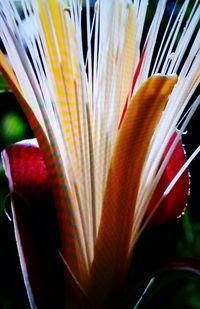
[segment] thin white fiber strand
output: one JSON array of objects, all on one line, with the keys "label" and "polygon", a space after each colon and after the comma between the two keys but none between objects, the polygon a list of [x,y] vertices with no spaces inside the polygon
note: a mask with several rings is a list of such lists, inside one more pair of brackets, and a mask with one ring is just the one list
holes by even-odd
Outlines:
[{"label": "thin white fiber strand", "polygon": [[138,22],[137,27],[138,27],[137,34],[137,38],[138,42],[141,42],[142,35],[143,33],[145,20],[147,12],[147,10],[149,2],[148,0],[141,0],[139,4],[139,1],[134,1],[134,4],[137,17]]},{"label": "thin white fiber strand", "polygon": [[[140,199],[138,201],[136,217],[142,217],[141,213],[144,214],[149,203],[153,193],[157,185],[160,180],[167,165],[179,141],[181,136],[185,130],[185,129],[192,117],[198,107],[200,103],[200,97],[198,97],[193,104],[191,109],[184,121],[179,131],[177,131],[177,135],[168,152],[160,167],[155,166],[155,167],[156,168],[152,169],[155,176],[149,178],[149,180],[142,184],[145,189],[141,192],[144,192],[140,195]],[[164,147],[162,146],[165,150],[166,146],[166,142],[168,142],[168,138],[167,136],[164,142]],[[157,168],[156,170],[154,169]]]},{"label": "thin white fiber strand", "polygon": [[[170,16],[164,35],[160,45],[154,65],[152,70],[152,74],[159,72],[159,69],[164,58],[165,56],[166,58],[166,62],[171,59],[170,57],[171,55],[169,51],[168,53],[169,57],[166,57],[166,51],[171,47],[172,48],[174,44],[172,43],[172,39],[174,40],[176,39],[176,35],[174,35],[175,29],[176,29],[177,34],[179,30],[179,27],[177,27],[178,23],[181,24],[184,14],[182,14],[182,12],[184,8],[184,6],[182,7],[177,16],[175,21],[173,21],[173,25],[171,29],[170,33],[168,33],[168,28],[169,30],[172,23],[172,19],[177,5],[177,1]],[[180,17],[182,17],[181,20],[180,22]],[[186,6],[186,2],[184,5]],[[188,2],[190,0],[186,1]],[[167,40],[166,38],[167,36]]]},{"label": "thin white fiber strand", "polygon": [[8,51],[9,55],[9,60],[14,70],[20,86],[27,102],[29,102],[30,107],[31,107],[38,118],[38,120],[41,124],[43,129],[47,134],[46,129],[41,112],[41,111],[37,103],[37,100],[29,80],[27,76],[20,58],[16,49],[16,47],[13,42],[13,38],[9,32],[7,27],[5,26],[4,21],[0,15],[1,29],[1,37],[5,46]]},{"label": "thin white fiber strand", "polygon": [[[195,57],[198,51],[198,36],[197,36],[192,47],[187,59],[180,73],[179,80],[178,84],[175,86],[174,90],[171,95],[164,114],[157,128],[154,140],[152,144],[151,152],[149,153],[148,158],[143,175],[148,175],[148,177],[145,177],[147,183],[152,176],[152,173],[155,173],[156,166],[158,166],[158,163],[166,146],[167,141],[170,137],[184,110],[193,92],[196,88],[198,81],[192,89],[191,87],[192,81],[195,77],[198,72],[198,68],[200,64],[199,57]],[[163,144],[162,140],[167,134],[167,138],[165,143]],[[151,173],[148,168],[151,168]],[[143,187],[143,180],[142,185]],[[173,103],[176,102],[176,104]]]},{"label": "thin white fiber strand", "polygon": [[155,46],[157,38],[163,16],[165,9],[166,4],[166,0],[162,0],[158,2],[156,12],[155,14],[148,33],[146,39],[148,54],[147,52],[142,66],[140,75],[138,79],[137,86],[138,87],[148,78],[149,74],[150,67]]},{"label": "thin white fiber strand", "polygon": [[[188,169],[189,166],[192,162],[197,156],[200,152],[200,147],[199,145],[196,149],[185,163],[173,179],[165,190],[161,198],[157,204],[155,206],[151,214],[143,224],[139,231],[138,235],[137,233],[137,238],[134,240],[136,241],[140,236],[146,226],[151,219],[153,215],[166,197],[171,191],[184,172]],[[131,249],[132,251],[132,248]]]},{"label": "thin white fiber strand", "polygon": [[183,58],[185,52],[188,46],[188,42],[190,42],[191,34],[194,33],[194,32],[199,21],[200,11],[200,6],[199,6],[190,22],[188,22],[183,32],[182,37],[179,41],[179,42],[169,68],[167,71],[168,74],[171,74],[171,72],[177,72],[178,69]]}]

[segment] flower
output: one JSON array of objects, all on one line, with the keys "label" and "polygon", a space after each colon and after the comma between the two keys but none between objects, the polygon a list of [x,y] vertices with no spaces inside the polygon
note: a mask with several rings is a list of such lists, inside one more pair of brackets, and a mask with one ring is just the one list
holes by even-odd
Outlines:
[{"label": "flower", "polygon": [[[8,147],[2,154],[9,181],[9,186],[12,193],[12,205],[13,219],[18,250],[20,254],[21,265],[25,280],[26,286],[31,303],[39,308],[46,306],[49,308],[57,306],[59,308],[63,306],[63,276],[57,252],[58,241],[56,237],[58,233],[53,205],[52,192],[48,175],[41,153],[36,140],[27,140]],[[151,224],[159,224],[177,218],[182,212],[187,200],[188,184],[188,171],[180,179],[175,187],[154,215]],[[170,160],[165,170],[150,206],[145,216],[148,218],[153,208],[156,204],[155,199],[158,200],[166,187],[170,182],[170,179],[176,174],[176,170],[186,162],[182,145],[180,141],[175,151],[175,155]],[[84,296],[80,295],[81,303],[89,306]],[[177,204],[178,206],[172,207]],[[180,193],[182,194],[180,199]]]},{"label": "flower", "polygon": [[[159,1],[148,31],[146,32],[147,1],[96,1],[92,16],[90,10],[89,1],[86,1],[86,19],[84,28],[81,1],[22,1],[22,8],[25,19],[31,18],[34,31],[29,33],[24,29],[22,21],[12,1],[1,1],[1,38],[7,52],[9,65],[2,52],[0,56],[0,66],[16,95],[33,129],[45,162],[55,206],[60,238],[57,244],[57,253],[65,264],[66,284],[81,294],[81,302],[84,295],[95,308],[102,308],[112,303],[114,293],[120,289],[127,274],[132,254],[137,240],[149,220],[156,218],[151,216],[153,211],[160,219],[159,209],[164,204],[169,205],[170,191],[183,181],[180,190],[187,194],[188,186],[187,166],[193,157],[199,152],[199,147],[189,161],[185,162],[180,137],[192,115],[199,104],[199,97],[193,101],[191,109],[184,114],[180,130],[174,133],[186,107],[196,90],[199,80],[199,50],[197,26],[200,7],[195,3],[186,24],[184,19],[188,10],[189,0],[181,5],[176,15],[175,7],[167,20],[166,30],[162,28],[168,7],[166,1]],[[161,190],[167,172],[174,161],[177,168]],[[32,306],[36,306],[35,300],[28,284],[29,280],[25,278]],[[40,160],[39,172],[41,168],[45,180],[47,175]],[[39,189],[46,189],[41,186],[36,188],[39,198],[44,194]],[[179,153],[180,163],[171,156]],[[160,49],[157,40],[161,34]],[[185,196],[179,205],[185,204]],[[28,274],[23,265],[24,275]],[[192,48],[188,52],[189,42]],[[24,147],[22,154],[27,154]],[[176,201],[177,193],[172,201]],[[86,42],[86,54],[84,47]]]}]

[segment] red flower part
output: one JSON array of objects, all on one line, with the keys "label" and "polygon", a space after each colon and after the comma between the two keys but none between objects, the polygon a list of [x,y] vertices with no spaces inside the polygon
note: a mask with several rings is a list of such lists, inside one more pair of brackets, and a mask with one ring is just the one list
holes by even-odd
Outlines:
[{"label": "red flower part", "polygon": [[45,164],[43,160],[41,152],[39,148],[36,143],[30,142],[26,143],[27,142],[15,144],[7,148],[3,153],[4,161],[6,165],[7,175],[8,176],[10,189],[12,193],[16,193],[19,195],[30,205],[34,203],[35,208],[35,200],[40,199],[46,199],[49,194],[50,186],[48,179],[48,175]]},{"label": "red flower part", "polygon": [[32,144],[19,144],[21,143],[10,146],[3,153],[3,158],[11,192],[12,212],[16,241],[24,280],[30,304],[34,308],[63,308],[63,276],[57,252],[57,230],[50,187],[49,184],[47,171],[39,147]]},{"label": "red flower part", "polygon": [[[48,180],[48,176],[45,164],[42,158],[41,152],[36,143],[20,143],[8,147],[3,153],[11,191],[22,198],[30,208],[34,207],[34,210],[41,205],[40,203],[48,201],[51,194],[50,183]],[[188,199],[189,183],[189,173],[187,169],[177,182],[169,194],[163,201],[154,214],[151,220],[151,223],[156,224],[161,224],[168,221],[173,220],[180,216],[184,210]],[[147,210],[145,218],[148,218],[155,206],[157,204],[165,190],[171,181],[186,161],[185,155],[181,139],[177,145],[160,180]],[[164,153],[163,159],[164,159],[178,133],[174,133],[169,142]]]},{"label": "red flower part", "polygon": [[[58,231],[56,221],[56,214],[54,213],[53,200],[51,193],[51,189],[47,171],[41,152],[37,144],[32,142],[22,142],[24,143],[14,144],[3,151],[3,157],[12,196],[12,209],[15,234],[20,260],[22,270],[29,300],[33,308],[62,308],[64,299],[67,299],[63,295],[64,290],[63,273],[63,265],[58,253],[59,241]],[[175,219],[182,214],[188,197],[189,179],[188,171],[186,171],[156,211],[150,222],[152,224],[160,224]],[[186,161],[181,140],[179,141],[159,183],[146,213],[146,218],[148,217],[161,197],[165,189],[181,167]],[[164,158],[167,153],[176,136],[176,132],[172,137],[165,151]],[[70,294],[74,292],[73,287],[68,286],[67,289],[69,293],[68,298],[74,299],[74,296]],[[83,297],[79,294],[79,299]]]},{"label": "red flower part", "polygon": [[56,216],[50,182],[45,164],[40,150],[37,144],[36,140],[29,140],[12,145],[2,152],[2,154],[11,192],[12,211],[15,235],[23,276],[31,308],[46,309],[64,308],[64,306],[77,306],[79,309],[79,303],[83,304],[85,309],[90,307],[87,300],[64,264],[59,253],[59,236]]},{"label": "red flower part", "polygon": [[[152,217],[149,223],[155,225],[162,224],[169,221],[173,220],[179,217],[183,214],[188,200],[189,186],[189,171],[187,168],[186,170],[179,179],[174,186],[168,195],[164,199],[155,212]],[[186,161],[183,145],[180,139],[170,159],[160,180],[152,198],[145,215],[145,220],[149,217],[155,206],[161,198],[165,190],[176,175],[180,169]],[[176,131],[172,136],[168,144],[164,153],[162,161],[163,161],[169,150],[177,135]]]}]

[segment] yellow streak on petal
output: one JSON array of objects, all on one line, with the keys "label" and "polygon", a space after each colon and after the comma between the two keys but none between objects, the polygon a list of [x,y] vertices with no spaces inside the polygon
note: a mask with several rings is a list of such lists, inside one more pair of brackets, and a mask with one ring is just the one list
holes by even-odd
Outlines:
[{"label": "yellow streak on petal", "polygon": [[[73,165],[73,175],[76,180],[76,187],[78,191],[80,200],[85,202],[85,185],[84,180],[86,179],[85,172],[83,165],[84,156],[82,146],[83,133],[81,131],[83,127],[82,123],[84,119],[84,104],[82,104],[82,88],[80,71],[76,47],[77,49],[75,29],[68,11],[64,12],[64,8],[61,3],[57,3],[53,0],[49,0],[47,5],[48,11],[46,10],[46,6],[42,0],[38,0],[41,20],[49,57],[49,64],[55,85],[54,85],[57,96],[57,100],[56,104],[58,108],[58,113],[62,127],[62,131],[70,157],[71,164]],[[93,246],[86,246],[86,238],[92,239],[92,229],[91,224],[88,224],[89,218],[88,212],[84,217],[85,229],[84,231],[81,221],[80,209],[79,208],[80,204],[75,198],[72,202],[73,214],[72,220],[77,232],[80,245],[76,245],[77,249],[73,254],[78,256],[77,261],[80,260],[79,267],[74,266],[74,257],[67,245],[69,236],[63,233],[61,237],[62,247],[67,253],[63,256],[67,259],[68,255],[72,256],[68,260],[71,267],[75,275],[79,278],[81,282],[85,282],[89,269],[89,264],[93,256]],[[64,221],[60,225],[68,225],[61,217],[60,221]],[[73,243],[78,243],[74,235]],[[89,210],[85,207],[85,213]],[[82,252],[83,258],[78,252]]]},{"label": "yellow streak on petal", "polygon": [[137,197],[140,178],[145,159],[152,136],[159,121],[170,94],[174,86],[177,81],[177,77],[154,76],[147,80],[132,99],[118,136],[109,172],[103,207],[103,210],[97,243],[95,250],[95,255],[92,272],[91,284],[89,293],[93,299],[102,301],[109,296],[110,290],[119,286],[121,281],[126,273],[130,258],[128,255],[131,234],[134,217],[135,202]]},{"label": "yellow streak on petal", "polygon": [[120,114],[122,113],[127,96],[130,90],[135,70],[139,60],[139,45],[136,38],[137,34],[137,28],[135,12],[133,4],[129,4],[128,9],[128,18],[126,28],[126,33],[124,45],[124,56],[123,56],[126,60],[124,64],[124,68],[123,77],[119,82],[123,83],[121,97],[121,101],[122,105],[120,106],[121,108]]}]

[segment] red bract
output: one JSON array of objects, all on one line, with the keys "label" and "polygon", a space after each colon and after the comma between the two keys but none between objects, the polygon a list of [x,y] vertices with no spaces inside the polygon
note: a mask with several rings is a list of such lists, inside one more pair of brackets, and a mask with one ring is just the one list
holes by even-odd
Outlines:
[{"label": "red bract", "polygon": [[5,163],[7,168],[10,167],[7,170],[9,181],[11,191],[19,195],[29,204],[33,204],[36,199],[45,199],[49,193],[50,188],[47,171],[42,156],[40,149],[38,147],[31,144],[16,144],[11,146],[6,149],[3,154]]},{"label": "red bract", "polygon": [[[39,308],[62,308],[63,297],[63,265],[58,253],[58,239],[59,239],[55,212],[54,214],[53,201],[50,183],[45,165],[40,149],[35,145],[27,143],[21,143],[10,146],[3,152],[3,156],[12,195],[13,206],[12,209],[16,240],[22,269],[27,292],[32,304],[34,303]],[[159,224],[175,219],[183,212],[188,196],[189,178],[187,170],[175,185],[173,189],[156,211],[150,223]],[[164,191],[174,176],[186,161],[183,148],[181,141],[179,141],[154,194],[146,214],[146,218],[148,217],[161,197]],[[165,156],[168,150],[177,135],[175,133],[171,139],[165,152]],[[68,286],[69,294],[71,288]]]},{"label": "red bract", "polygon": [[[4,159],[6,163],[7,171],[10,171],[10,175],[8,174],[10,188],[12,192],[16,193],[27,202],[28,205],[33,205],[36,200],[44,201],[50,196],[50,183],[48,180],[48,176],[44,161],[43,161],[40,149],[36,146],[29,144],[16,144],[7,148],[4,152]],[[186,205],[188,199],[189,183],[189,174],[187,169],[177,182],[172,190],[156,211],[151,220],[151,223],[160,224],[177,218],[182,214]],[[151,212],[160,199],[165,190],[173,178],[186,161],[183,146],[181,140],[180,140],[177,145],[162,176],[154,194],[145,216],[147,218],[151,213]],[[176,137],[176,132],[170,140],[164,154],[163,160]]]},{"label": "red bract", "polygon": [[[13,193],[17,194],[30,206],[35,208],[39,207],[38,202],[44,203],[49,199],[51,190],[47,172],[40,149],[36,146],[32,144],[27,144],[16,144],[11,146],[6,149],[3,154],[6,165],[10,188]],[[177,218],[183,213],[188,199],[189,183],[189,174],[187,169],[177,182],[172,190],[155,212],[151,220],[151,223],[156,224],[160,224]],[[173,178],[186,161],[183,146],[181,140],[180,140],[177,145],[162,176],[151,201],[145,216],[147,219],[160,199],[163,193]],[[170,140],[164,154],[165,157],[176,136],[175,132]],[[35,204],[37,200],[37,205]]]},{"label": "red bract", "polygon": [[[150,221],[150,223],[155,225],[164,223],[168,221],[173,220],[182,215],[186,206],[188,200],[189,184],[189,173],[188,168],[182,175],[170,192],[164,199],[155,212]],[[172,180],[186,161],[184,150],[181,140],[180,140],[177,145],[160,180],[150,203],[147,210],[145,218],[147,219],[148,217],[154,209],[155,205],[158,203],[164,192]],[[163,160],[168,152],[178,133],[174,133],[169,142],[164,153]]]},{"label": "red bract", "polygon": [[32,305],[36,308],[62,308],[63,296],[63,277],[60,265],[60,261],[57,251],[57,246],[58,236],[55,215],[53,209],[53,202],[46,168],[39,148],[29,144],[16,144],[9,147],[3,152],[3,156],[11,193],[12,208],[12,212],[16,241],[24,280],[29,300]]},{"label": "red bract", "polygon": [[[45,164],[40,149],[35,142],[26,141],[22,143],[12,145],[3,151],[3,157],[11,193],[13,221],[14,225],[15,235],[23,276],[29,300],[34,308],[47,309],[64,308],[64,304],[67,298],[67,304],[75,303],[78,309],[80,303],[86,308],[90,308],[89,304],[66,267],[63,262],[59,254],[60,238],[58,231],[57,222],[50,182]],[[68,281],[68,285],[64,279],[64,276]]]}]

